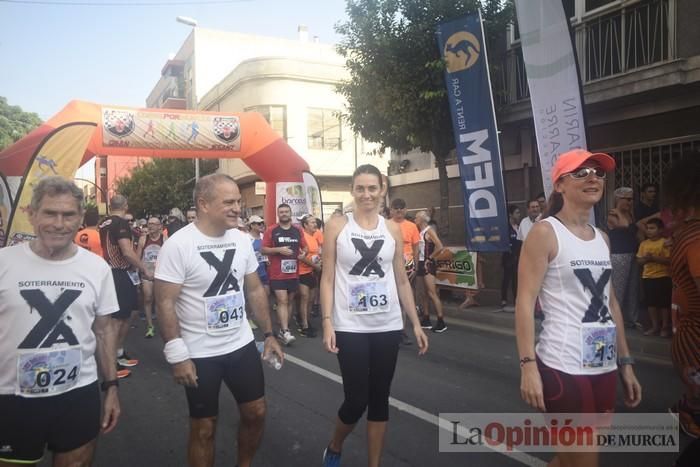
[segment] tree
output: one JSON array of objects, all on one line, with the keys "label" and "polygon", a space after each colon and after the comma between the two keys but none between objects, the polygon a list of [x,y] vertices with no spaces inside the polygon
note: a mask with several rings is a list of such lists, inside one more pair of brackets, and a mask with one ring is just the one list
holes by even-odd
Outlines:
[{"label": "tree", "polygon": [[416,148],[426,152],[431,151],[435,157],[440,179],[440,227],[446,232],[450,230],[447,212],[449,196],[446,163],[450,150],[455,147],[444,75],[445,64],[436,41],[436,24],[475,12],[481,5],[486,25],[488,43],[503,33],[512,16],[512,6],[502,0],[356,0],[347,0],[346,11],[349,18],[347,22],[336,25],[336,31],[344,37],[338,46],[339,53],[345,57],[350,79],[340,84],[337,89],[347,100],[347,118],[350,126],[364,138],[403,153]]},{"label": "tree", "polygon": [[17,141],[32,130],[43,123],[37,114],[23,111],[21,107],[9,105],[6,98],[0,96],[0,151]]},{"label": "tree", "polygon": [[[192,193],[195,173],[193,161],[189,159],[155,159],[133,169],[129,176],[118,179],[115,183],[117,192],[127,197],[130,211],[136,217],[166,213],[173,207],[177,207],[184,211],[192,204]],[[200,160],[200,172],[202,176],[215,172],[218,166],[218,160]]]}]

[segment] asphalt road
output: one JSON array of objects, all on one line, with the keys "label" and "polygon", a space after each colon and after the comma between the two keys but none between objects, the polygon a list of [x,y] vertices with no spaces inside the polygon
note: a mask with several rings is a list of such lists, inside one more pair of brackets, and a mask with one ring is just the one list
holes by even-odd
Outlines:
[{"label": "asphalt road", "polygon": [[[441,412],[529,412],[519,395],[519,372],[514,339],[509,336],[450,323],[449,331],[439,335],[430,333],[430,352],[419,358],[416,346],[402,347],[391,396],[397,401],[392,406],[382,465],[387,467],[498,466],[544,465],[553,455],[545,453],[529,453],[515,459],[500,453],[439,453],[438,448],[438,429],[431,418]],[[329,440],[337,410],[342,400],[342,387],[338,382],[339,371],[336,357],[323,351],[320,338],[310,339],[299,338],[287,351],[292,356],[278,372],[265,366],[268,411],[264,439],[254,462],[255,466],[320,466],[322,452]],[[128,339],[128,353],[141,361],[130,378],[122,380],[120,391],[123,414],[116,431],[100,438],[95,465],[105,467],[186,466],[186,445],[188,425],[187,407],[183,389],[175,384],[162,354],[161,338],[143,339],[143,322],[137,322]],[[645,393],[639,412],[663,412],[680,394],[681,388],[673,369],[667,365],[640,363],[636,369]],[[216,466],[235,466],[237,411],[234,400],[225,387],[221,391],[216,456]],[[671,466],[676,455],[651,453],[610,454],[602,454],[602,466],[633,465],[637,467]],[[344,445],[343,466],[366,466],[365,423],[361,421]],[[620,401],[617,410],[626,411]],[[682,436],[683,445],[689,440]]]}]

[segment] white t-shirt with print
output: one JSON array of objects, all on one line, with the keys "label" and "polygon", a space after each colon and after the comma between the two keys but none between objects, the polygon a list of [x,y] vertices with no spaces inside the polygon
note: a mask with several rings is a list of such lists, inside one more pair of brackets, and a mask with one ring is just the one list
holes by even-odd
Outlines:
[{"label": "white t-shirt with print", "polygon": [[222,237],[210,237],[205,235],[192,223],[181,229],[164,243],[157,260],[155,279],[182,285],[181,292],[176,301],[176,312],[182,337],[192,358],[203,358],[226,354],[234,351],[253,341],[253,335],[245,312],[244,277],[257,271],[258,263],[248,235],[236,229],[228,230]]},{"label": "white t-shirt with print", "polygon": [[96,316],[108,315],[119,309],[111,270],[102,258],[81,248],[77,248],[76,254],[67,260],[53,261],[39,257],[31,250],[28,243],[0,249],[0,395],[14,394],[26,397],[41,397],[57,395],[92,383],[98,379],[95,356],[96,340],[92,327]]}]

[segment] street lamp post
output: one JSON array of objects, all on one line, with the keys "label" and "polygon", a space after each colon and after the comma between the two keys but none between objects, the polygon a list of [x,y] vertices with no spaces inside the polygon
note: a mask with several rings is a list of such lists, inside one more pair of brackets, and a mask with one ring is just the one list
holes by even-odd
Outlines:
[{"label": "street lamp post", "polygon": [[[198,25],[198,21],[190,17],[182,16],[177,16],[176,19],[177,22],[196,28]],[[200,170],[199,159],[195,157],[194,161],[195,167],[195,183],[200,177]]]}]

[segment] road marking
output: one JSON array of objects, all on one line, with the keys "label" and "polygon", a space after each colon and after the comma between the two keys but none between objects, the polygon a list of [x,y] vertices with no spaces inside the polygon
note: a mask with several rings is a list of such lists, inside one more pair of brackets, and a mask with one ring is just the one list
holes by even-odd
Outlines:
[{"label": "road marking", "polygon": [[[391,397],[389,397],[389,404],[400,411],[405,412],[451,433],[454,426],[446,420],[442,420],[437,416],[414,406]],[[529,454],[515,450],[508,452],[504,446],[487,446],[488,448],[494,451],[530,467],[547,467],[547,462]],[[288,361],[337,383],[342,384],[342,378],[338,375],[306,361],[289,354],[285,352],[285,361]]]}]

